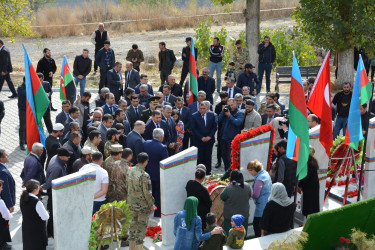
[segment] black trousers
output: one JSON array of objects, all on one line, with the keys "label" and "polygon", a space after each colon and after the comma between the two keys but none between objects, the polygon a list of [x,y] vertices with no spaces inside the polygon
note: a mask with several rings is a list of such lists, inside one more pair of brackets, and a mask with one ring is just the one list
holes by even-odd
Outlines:
[{"label": "black trousers", "polygon": [[182,69],[181,75],[181,79],[179,84],[180,84],[182,88],[184,83],[184,82],[189,72],[189,64],[184,63]]},{"label": "black trousers", "polygon": [[184,133],[183,144],[183,150],[187,149],[189,146],[189,140],[191,133],[186,132]]},{"label": "black trousers", "polygon": [[95,61],[96,56],[98,52],[100,49],[101,48],[95,48],[94,61],[93,59],[94,63],[94,71],[96,72],[98,68],[98,66]]},{"label": "black trousers", "polygon": [[199,145],[198,148],[198,155],[197,164],[204,164],[206,168],[206,173],[207,175],[211,174],[212,157],[213,143],[211,142],[207,142]]},{"label": "black trousers", "polygon": [[110,71],[110,67],[103,69],[100,68],[100,77],[99,88],[99,92],[100,94],[100,90],[104,87],[107,87],[107,73],[109,69]]},{"label": "black trousers", "polygon": [[154,211],[154,216],[157,217],[161,217],[161,205],[160,188],[160,181],[151,181],[152,189],[152,194],[155,200],[155,205],[157,208],[158,209]]},{"label": "black trousers", "polygon": [[20,109],[18,110],[19,114],[19,144],[22,145],[26,144],[26,110],[20,110]]},{"label": "black trousers", "polygon": [[168,76],[171,74],[171,70],[164,69],[163,68],[160,72],[161,85],[165,85],[163,84],[167,83]]},{"label": "black trousers", "polygon": [[48,211],[50,216],[48,220],[47,227],[48,238],[49,237],[54,237],[53,222],[53,215],[52,198],[52,192],[51,188],[48,190],[47,191],[48,196],[47,209]]},{"label": "black trousers", "polygon": [[[219,131],[217,134],[217,162],[220,166],[221,164],[222,159],[221,150],[221,136],[219,136]],[[220,130],[219,128],[218,131]]]},{"label": "black trousers", "polygon": [[136,67],[132,67],[135,69],[140,73],[140,67],[138,66]]},{"label": "black trousers", "polygon": [[229,169],[231,166],[231,141],[226,140],[222,139],[221,140],[220,142],[221,146],[221,154],[224,164],[225,171]]},{"label": "black trousers", "polygon": [[13,95],[17,95],[14,85],[10,77],[10,75],[8,72],[6,75],[2,75],[0,72],[0,91],[1,91],[5,80],[7,83],[9,88]]},{"label": "black trousers", "polygon": [[253,224],[254,231],[255,235],[256,238],[261,237],[261,227],[260,225],[261,217],[254,217]]},{"label": "black trousers", "polygon": [[51,119],[50,108],[48,108],[45,113],[43,117],[44,122],[46,126],[48,133],[50,133],[51,135],[53,128],[53,127]]}]

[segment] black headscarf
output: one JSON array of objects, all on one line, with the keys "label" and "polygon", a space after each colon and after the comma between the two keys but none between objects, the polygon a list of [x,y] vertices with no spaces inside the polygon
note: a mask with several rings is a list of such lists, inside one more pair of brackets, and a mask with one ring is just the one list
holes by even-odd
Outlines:
[{"label": "black headscarf", "polygon": [[241,186],[239,187],[244,188],[244,181],[243,174],[238,170],[236,169],[232,171],[230,177],[231,184],[235,185],[236,186]]}]

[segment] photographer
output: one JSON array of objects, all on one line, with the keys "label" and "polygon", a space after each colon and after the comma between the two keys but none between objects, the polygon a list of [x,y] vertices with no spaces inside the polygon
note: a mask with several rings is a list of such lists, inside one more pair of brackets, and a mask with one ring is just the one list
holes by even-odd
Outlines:
[{"label": "photographer", "polygon": [[241,128],[244,118],[244,114],[238,109],[236,104],[233,98],[229,98],[226,105],[222,107],[222,112],[220,113],[218,121],[222,123],[222,126],[220,131],[221,141],[221,152],[224,164],[225,170],[229,169],[231,162],[231,143],[234,138],[237,134],[241,133]]},{"label": "photographer", "polygon": [[275,135],[274,144],[276,144],[282,140],[288,138],[288,134],[289,124],[288,118],[284,117],[285,116],[281,116],[273,119],[270,123],[270,125],[272,125],[275,130]]},{"label": "photographer", "polygon": [[[219,94],[221,101],[221,102],[216,105],[215,108],[215,113],[218,117],[219,116],[223,109],[223,107],[227,105],[227,103],[229,96],[227,92],[223,91],[222,90]],[[221,166],[221,157],[222,159],[221,152],[221,138],[220,133],[221,132],[217,133],[217,162],[215,166],[215,168],[220,168]],[[222,124],[219,120],[218,125],[218,131],[221,131]]]}]

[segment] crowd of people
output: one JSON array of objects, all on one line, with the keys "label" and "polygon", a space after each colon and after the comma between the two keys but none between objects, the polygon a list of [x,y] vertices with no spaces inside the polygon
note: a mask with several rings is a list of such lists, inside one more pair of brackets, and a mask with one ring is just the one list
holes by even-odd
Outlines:
[{"label": "crowd of people", "polygon": [[[156,217],[161,217],[159,162],[191,146],[196,146],[198,150],[197,169],[194,179],[186,184],[187,197],[184,210],[175,216],[176,249],[197,249],[202,240],[201,249],[213,249],[211,245],[226,243],[235,248],[242,247],[248,226],[249,208],[249,199],[254,199],[256,206],[253,225],[256,237],[286,231],[292,227],[295,205],[290,199],[300,188],[303,192],[304,216],[319,211],[319,186],[317,174],[318,163],[311,152],[309,161],[308,176],[297,184],[296,177],[296,163],[285,156],[288,133],[287,111],[284,104],[279,101],[280,95],[270,91],[270,74],[277,52],[267,35],[259,46],[259,77],[254,73],[247,49],[242,47],[242,41],[238,40],[225,77],[225,86],[221,86],[222,57],[228,52],[216,36],[209,48],[210,56],[209,67],[201,69],[202,75],[198,77],[198,93],[196,101],[189,104],[189,81],[185,82],[189,69],[191,38],[186,38],[186,46],[182,51],[183,64],[180,82],[176,84],[176,76],[171,73],[176,61],[173,50],[168,49],[163,41],[159,43],[159,66],[161,85],[156,92],[145,74],[140,74],[140,63],[145,60],[142,52],[135,43],[126,55],[126,72],[122,74],[122,63],[116,60],[109,36],[102,23],[90,38],[95,47],[94,74],[100,69],[99,94],[93,111],[90,104],[92,94],[85,89],[87,75],[92,71],[92,61],[86,48],[74,59],[73,76],[80,92],[64,101],[55,122],[51,122],[51,111],[56,111],[51,103],[43,117],[48,133],[44,144],[35,143],[29,148],[30,154],[26,157],[21,175],[24,191],[21,198],[21,211],[24,218],[22,227],[24,244],[41,246],[37,249],[46,249],[47,237],[53,237],[53,217],[51,183],[56,178],[87,169],[96,169],[96,175],[93,214],[99,210],[101,205],[116,200],[127,200],[133,213],[133,219],[128,238],[131,249],[142,249],[150,212]],[[273,164],[269,174],[258,161],[249,162],[247,169],[255,180],[252,188],[244,181],[241,171],[231,171],[230,184],[220,196],[224,203],[224,230],[216,226],[216,216],[209,213],[212,202],[207,190],[201,184],[205,176],[212,174],[212,167],[219,168],[223,165],[225,172],[231,168],[231,142],[237,134],[270,123],[276,130]],[[9,98],[18,98],[20,150],[26,150],[26,93],[25,78],[16,91],[9,75],[12,70],[9,52],[0,39],[0,91],[5,79],[12,93]],[[6,231],[5,224],[10,218],[15,206],[15,182],[7,168],[8,154],[4,149],[0,149],[0,188],[1,192],[0,209],[2,216],[0,222],[0,232]],[[50,101],[52,97],[52,81],[57,67],[49,49],[45,48],[37,67],[38,78]],[[343,91],[334,96],[333,102],[338,114],[334,129],[334,138],[345,128],[350,104],[351,84],[343,84]],[[266,101],[257,106],[255,99],[262,89],[262,80],[264,72],[266,76]],[[8,233],[1,233],[0,240],[1,249],[10,249]],[[314,79],[303,80],[306,99],[312,88]],[[319,119],[313,114],[308,115],[309,128],[319,125]],[[212,157],[215,141],[217,148],[217,164],[213,166]],[[48,202],[46,210],[39,199],[48,195]],[[4,115],[4,105],[0,100],[0,122]],[[215,90],[220,99],[219,103],[214,102]],[[365,104],[361,109],[361,114],[365,115],[367,111]],[[216,70],[216,80],[212,77]],[[196,58],[198,51],[194,48]],[[40,229],[37,233],[35,227]]]}]

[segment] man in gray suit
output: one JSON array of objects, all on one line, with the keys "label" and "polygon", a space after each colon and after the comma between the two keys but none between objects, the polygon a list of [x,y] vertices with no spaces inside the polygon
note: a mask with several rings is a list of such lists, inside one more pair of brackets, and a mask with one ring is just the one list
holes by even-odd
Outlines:
[{"label": "man in gray suit", "polygon": [[125,78],[126,88],[130,88],[129,87],[134,89],[140,82],[140,78],[139,73],[136,69],[133,68],[133,64],[131,62],[127,62],[129,63],[126,63],[126,67]]},{"label": "man in gray suit", "polygon": [[113,116],[110,114],[105,114],[102,119],[102,123],[100,124],[98,128],[102,135],[102,141],[105,145],[105,143],[107,140],[107,130],[111,128],[112,128],[113,122]]}]

